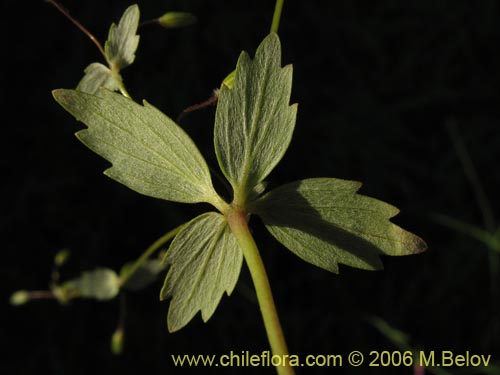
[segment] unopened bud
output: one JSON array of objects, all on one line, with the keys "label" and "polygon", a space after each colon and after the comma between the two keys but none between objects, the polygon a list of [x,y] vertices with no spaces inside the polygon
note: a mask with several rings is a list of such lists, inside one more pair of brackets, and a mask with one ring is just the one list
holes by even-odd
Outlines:
[{"label": "unopened bud", "polygon": [[120,326],[113,334],[111,338],[111,350],[113,354],[117,355],[121,354],[123,350],[124,334],[123,330]]},{"label": "unopened bud", "polygon": [[23,290],[19,290],[12,294],[10,298],[10,304],[16,306],[22,305],[29,301],[30,299],[30,295],[28,291]]},{"label": "unopened bud", "polygon": [[55,255],[54,259],[54,263],[57,267],[61,267],[68,260],[70,255],[70,251],[67,249],[65,249],[60,251]]},{"label": "unopened bud", "polygon": [[196,22],[196,18],[193,14],[185,12],[168,12],[161,16],[158,21],[160,25],[165,28],[175,28],[189,26]]}]

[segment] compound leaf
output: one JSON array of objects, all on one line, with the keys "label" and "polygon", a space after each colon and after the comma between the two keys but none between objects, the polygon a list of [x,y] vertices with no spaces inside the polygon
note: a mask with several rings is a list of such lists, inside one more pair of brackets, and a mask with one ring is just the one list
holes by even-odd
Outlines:
[{"label": "compound leaf", "polygon": [[215,125],[215,148],[220,167],[235,190],[235,194],[240,194],[244,200],[253,188],[267,176],[282,158],[290,143],[295,124],[297,105],[289,105],[292,81],[292,66],[281,67],[281,48],[278,36],[272,32],[259,46],[253,62],[245,52],[240,55],[237,65],[232,89],[223,84],[219,94]]},{"label": "compound leaf", "polygon": [[253,212],[260,215],[271,234],[286,247],[302,259],[317,266],[333,272],[338,272],[338,262],[353,267],[370,270],[382,269],[382,264],[378,256],[384,254],[393,256],[415,254],[426,250],[426,244],[422,239],[392,223],[389,219],[399,213],[398,209],[384,202],[357,193],[362,183],[332,178],[313,178],[299,181],[284,185],[268,193],[254,203]]},{"label": "compound leaf", "polygon": [[119,90],[119,84],[117,81],[117,79],[111,70],[107,67],[100,63],[93,63],[88,65],[84,72],[85,74],[78,84],[76,90],[92,94],[96,94],[101,86],[102,87],[110,90],[115,91]]},{"label": "compound leaf", "polygon": [[99,95],[93,95],[73,90],[60,89],[53,92],[55,99],[78,120],[86,124],[88,128],[77,132],[77,136],[86,146],[112,163],[114,165],[105,171],[106,175],[142,194],[162,199],[186,203],[211,202],[217,195],[213,188],[208,167],[204,159],[189,136],[170,119],[153,106],[145,102],[143,107],[130,99],[104,89],[99,89]]},{"label": "compound leaf", "polygon": [[119,70],[120,70],[133,63],[135,56],[135,52],[138,46],[140,36],[136,35],[140,14],[138,5],[132,5],[126,9],[118,24],[113,23],[110,28],[107,40],[105,44],[105,54],[110,66],[114,66]]},{"label": "compound leaf", "polygon": [[199,216],[188,223],[177,235],[172,242],[164,260],[164,264],[169,264],[170,268],[160,294],[162,300],[172,297],[169,308],[167,321],[169,331],[173,332],[182,328],[201,310],[202,318],[205,322],[211,317],[225,292],[230,295],[234,288],[240,272],[243,258],[242,251],[230,229],[225,217],[218,213],[210,212]]}]

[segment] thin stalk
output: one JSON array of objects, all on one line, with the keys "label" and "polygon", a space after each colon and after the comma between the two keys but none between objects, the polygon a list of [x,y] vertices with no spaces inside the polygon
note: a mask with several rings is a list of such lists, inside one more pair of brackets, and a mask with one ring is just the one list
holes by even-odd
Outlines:
[{"label": "thin stalk", "polygon": [[141,22],[138,27],[140,29],[147,26],[154,25],[160,25],[159,18],[154,18],[156,19],[152,19]]},{"label": "thin stalk", "polygon": [[288,359],[289,358],[287,346],[277,312],[267,274],[263,262],[256,244],[249,230],[245,213],[241,211],[235,210],[227,214],[229,224],[233,233],[242,249],[244,257],[252,278],[264,323],[272,354],[280,356],[281,360],[285,361],[284,365],[277,367],[277,371],[278,375],[295,375],[294,368],[290,366]]},{"label": "thin stalk", "polygon": [[52,299],[57,298],[52,290],[35,290],[33,291],[29,291],[29,300],[42,299]]},{"label": "thin stalk", "polygon": [[121,94],[126,97],[129,98],[131,98],[130,94],[128,92],[123,84],[121,84],[120,86],[119,84],[119,89]]},{"label": "thin stalk", "polygon": [[106,55],[104,49],[98,40],[94,37],[90,31],[85,28],[80,22],[70,15],[69,11],[56,1],[54,0],[46,0],[46,2],[52,5],[59,11],[77,27],[94,43],[99,50],[102,55],[106,58]]},{"label": "thin stalk", "polygon": [[285,0],[277,0],[275,6],[275,8],[273,16],[271,28],[270,32],[278,33],[279,26],[283,7],[284,1]]},{"label": "thin stalk", "polygon": [[156,251],[175,236],[182,228],[185,225],[183,224],[179,226],[168,232],[153,243],[134,263],[129,269],[126,274],[122,277],[120,282],[123,286],[130,278],[140,267],[147,259],[153,255],[155,251]]},{"label": "thin stalk", "polygon": [[121,94],[128,98],[132,98],[126,89],[126,88],[123,82],[123,80],[120,74],[120,70],[118,66],[115,64],[107,60],[107,62],[112,73],[113,77],[118,84],[118,88]]}]

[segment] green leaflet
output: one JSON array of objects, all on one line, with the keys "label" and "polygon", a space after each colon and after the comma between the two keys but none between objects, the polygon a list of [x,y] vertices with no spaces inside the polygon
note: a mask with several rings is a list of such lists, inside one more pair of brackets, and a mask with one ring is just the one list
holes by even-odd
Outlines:
[{"label": "green leaflet", "polygon": [[239,201],[245,201],[252,189],[268,175],[281,159],[290,143],[294,129],[297,106],[289,106],[292,80],[292,66],[281,67],[281,47],[277,34],[269,34],[258,48],[253,62],[245,52],[241,54],[237,64],[233,88],[222,85],[219,95],[215,123],[215,148],[220,167],[232,186]]},{"label": "green leaflet", "polygon": [[163,287],[160,294],[162,300],[172,297],[170,304],[167,321],[169,331],[173,332],[182,328],[201,310],[202,318],[205,322],[211,317],[225,292],[230,295],[236,284],[241,268],[243,256],[242,251],[230,229],[225,217],[218,213],[210,212],[199,216],[188,223],[175,237],[164,259],[164,263],[171,265]]},{"label": "green leaflet", "polygon": [[81,297],[90,298],[94,298],[98,300],[108,300],[114,298],[119,293],[120,287],[120,281],[118,275],[113,270],[105,268],[97,268],[96,270],[84,272],[81,277],[67,282],[63,285],[63,288],[74,289],[78,291]]},{"label": "green leaflet", "polygon": [[133,5],[128,7],[121,18],[118,25],[113,23],[110,28],[107,40],[104,47],[107,60],[111,67],[115,67],[120,70],[133,63],[135,56],[135,52],[138,46],[140,36],[136,35],[140,14],[138,5]]},{"label": "green leaflet", "polygon": [[85,75],[78,84],[76,90],[84,92],[91,94],[96,94],[101,86],[112,91],[118,91],[120,87],[115,75],[113,73],[109,68],[100,63],[91,63],[85,70]]},{"label": "green leaflet", "polygon": [[84,122],[89,128],[77,132],[77,137],[88,147],[114,165],[105,171],[106,175],[142,194],[167,200],[189,203],[218,201],[218,196],[212,186],[210,174],[205,161],[193,142],[185,132],[170,119],[157,109],[146,102],[141,106],[130,99],[101,88],[98,96],[92,95],[77,91],[60,89],[53,92],[55,99],[78,120]]},{"label": "green leaflet", "polygon": [[338,262],[354,267],[370,270],[382,269],[382,264],[379,258],[382,254],[395,256],[415,254],[426,250],[426,245],[422,239],[390,222],[389,219],[399,212],[397,208],[376,199],[356,194],[362,183],[330,178],[315,178],[295,182],[281,186],[265,195],[254,203],[251,211],[261,216],[266,226],[273,236],[286,247],[302,259],[324,269],[338,273]]}]

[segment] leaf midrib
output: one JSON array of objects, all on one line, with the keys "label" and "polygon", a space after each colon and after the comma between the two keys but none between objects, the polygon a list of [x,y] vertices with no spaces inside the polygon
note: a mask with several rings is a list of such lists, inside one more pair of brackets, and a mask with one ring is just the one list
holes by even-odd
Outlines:
[{"label": "leaf midrib", "polygon": [[[243,168],[243,174],[241,178],[241,185],[248,189],[247,185],[251,176],[251,167],[252,166],[254,159],[249,156],[258,154],[258,147],[262,139],[262,138],[257,139],[255,146],[251,150],[251,142],[254,138],[258,130],[256,124],[260,117],[262,106],[261,104],[264,98],[264,93],[268,86],[270,80],[268,78],[271,74],[271,66],[273,65],[271,59],[264,59],[264,66],[262,70],[264,70],[264,74],[258,81],[258,91],[257,102],[251,114],[250,125],[250,136],[245,138],[246,144]],[[252,68],[249,75],[254,75],[255,68],[257,57],[252,62]],[[244,130],[246,127],[247,117],[244,115]],[[246,76],[247,82],[247,90],[248,88],[249,74]],[[245,105],[244,109],[246,112],[246,100],[244,100]],[[257,183],[260,181],[250,181],[253,183]],[[245,130],[244,132],[245,136],[247,133]]]},{"label": "leaf midrib", "polygon": [[[203,260],[202,264],[198,271],[197,276],[193,284],[190,292],[184,303],[189,304],[194,295],[195,291],[197,290],[199,285],[201,281],[205,275],[208,264],[209,263],[213,253],[217,247],[217,244],[221,235],[221,232],[224,231],[224,225],[221,225],[221,223],[218,223],[218,228],[214,231],[209,244],[209,248],[204,250],[206,253]],[[204,251],[201,247],[199,251]]]}]

